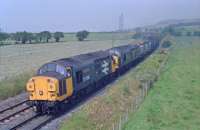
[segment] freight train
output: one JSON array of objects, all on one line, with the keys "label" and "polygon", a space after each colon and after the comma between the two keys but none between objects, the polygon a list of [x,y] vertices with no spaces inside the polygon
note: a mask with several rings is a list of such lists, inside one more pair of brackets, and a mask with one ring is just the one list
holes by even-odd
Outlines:
[{"label": "freight train", "polygon": [[147,56],[157,48],[159,44],[159,40],[150,39],[142,43],[136,44],[130,44],[122,46],[114,47],[110,49],[84,54],[79,55],[67,58],[55,60],[45,64],[38,69],[37,74],[30,79],[27,84],[26,87],[29,97],[29,105],[35,106],[37,113],[55,113],[59,111],[64,108],[64,104],[73,102],[77,98],[88,94],[90,91],[100,87],[122,74],[132,67],[135,63]]}]

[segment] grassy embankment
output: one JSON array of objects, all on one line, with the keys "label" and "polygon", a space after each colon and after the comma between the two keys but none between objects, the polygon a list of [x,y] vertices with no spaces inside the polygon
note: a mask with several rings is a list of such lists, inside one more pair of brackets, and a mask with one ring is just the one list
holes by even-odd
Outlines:
[{"label": "grassy embankment", "polygon": [[73,114],[70,118],[63,122],[60,129],[63,130],[79,130],[77,129],[86,130],[103,129],[107,130],[113,128],[113,124],[115,124],[119,122],[119,118],[125,114],[123,113],[126,113],[128,109],[131,109],[134,101],[134,99],[138,94],[139,93],[141,84],[139,78],[143,79],[152,78],[151,76],[153,75],[155,76],[162,63],[167,59],[168,55],[166,54],[162,54],[157,51],[156,53],[155,53],[147,59],[134,70],[132,70],[125,75],[109,87],[104,95],[96,97],[91,101],[80,109],[81,110]]},{"label": "grassy embankment", "polygon": [[31,72],[30,73],[26,73],[18,75],[19,76],[13,76],[15,77],[5,79],[1,81],[0,82],[0,101],[6,99],[6,98],[14,96],[24,91],[25,89],[26,81],[27,83],[28,79],[34,74]]},{"label": "grassy embankment", "polygon": [[160,129],[165,130],[200,130],[200,38],[194,37],[180,37],[175,39],[176,45],[171,55],[170,55],[168,63],[165,68],[163,73],[158,81],[154,86],[154,87],[150,92],[148,96],[136,114],[132,113],[130,117],[128,122],[124,126],[123,130],[156,130]]}]

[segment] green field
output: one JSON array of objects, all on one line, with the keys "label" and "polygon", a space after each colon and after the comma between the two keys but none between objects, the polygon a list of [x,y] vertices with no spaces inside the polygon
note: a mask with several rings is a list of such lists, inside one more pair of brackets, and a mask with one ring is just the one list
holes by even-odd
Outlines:
[{"label": "green field", "polygon": [[156,84],[155,84],[153,89],[149,93],[146,99],[140,107],[136,113],[132,113],[128,121],[123,128],[125,130],[161,130],[159,129],[166,130],[200,130],[200,38],[190,37],[180,37],[175,39],[176,45],[172,53],[169,58],[168,64],[167,64],[163,73]]},{"label": "green field", "polygon": [[[132,39],[132,36],[135,34],[131,32],[112,32],[114,33],[110,32],[91,32],[90,34],[89,32],[88,38],[86,40],[94,41],[109,40],[121,40],[128,39]],[[66,37],[62,40],[65,41],[77,41],[76,34],[77,33],[65,33],[64,37],[65,36]]]}]

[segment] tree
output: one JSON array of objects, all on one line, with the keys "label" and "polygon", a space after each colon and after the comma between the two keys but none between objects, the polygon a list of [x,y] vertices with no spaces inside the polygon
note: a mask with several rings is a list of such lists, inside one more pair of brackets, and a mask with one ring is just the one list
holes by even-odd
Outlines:
[{"label": "tree", "polygon": [[77,32],[76,37],[77,37],[79,41],[83,41],[84,39],[88,37],[89,33],[88,31],[85,30]]},{"label": "tree", "polygon": [[174,34],[176,33],[174,27],[170,26],[165,27],[162,31],[163,36],[164,35],[168,34],[172,35],[176,35]]},{"label": "tree", "polygon": [[21,40],[21,32],[17,32],[13,34],[12,33],[12,37],[16,42],[14,43],[18,44]]},{"label": "tree", "polygon": [[164,48],[168,48],[173,44],[169,41],[165,41],[162,43],[162,47]]},{"label": "tree", "polygon": [[34,40],[34,35],[31,33],[25,31],[23,32],[17,32],[14,34],[13,35],[13,39],[17,41],[15,42],[18,43],[21,41],[22,44],[26,44],[28,40],[30,44],[31,43],[32,43],[33,38]]},{"label": "tree", "polygon": [[0,32],[0,41],[3,41],[9,38],[9,34],[2,32]]},{"label": "tree", "polygon": [[22,44],[26,44],[26,43],[29,39],[29,34],[25,31],[23,32],[21,32],[20,35]]},{"label": "tree", "polygon": [[196,31],[192,34],[195,36],[200,36],[200,31]]},{"label": "tree", "polygon": [[137,32],[131,37],[134,39],[139,39],[143,38],[142,32]]},{"label": "tree", "polygon": [[178,33],[178,31],[174,33],[174,36],[182,36],[182,32],[179,31]]},{"label": "tree", "polygon": [[54,33],[54,37],[57,43],[58,42],[61,40],[59,39],[64,37],[64,34],[61,32],[56,32]]},{"label": "tree", "polygon": [[38,41],[38,39],[41,44],[43,36],[42,32],[38,33],[36,35],[36,41]]},{"label": "tree", "polygon": [[46,40],[47,44],[48,43],[50,38],[51,38],[51,33],[48,31],[45,31],[41,32],[41,34],[42,38]]},{"label": "tree", "polygon": [[27,41],[28,39],[29,43],[32,43],[32,40],[36,39],[35,38],[34,34],[32,33],[27,33]]}]

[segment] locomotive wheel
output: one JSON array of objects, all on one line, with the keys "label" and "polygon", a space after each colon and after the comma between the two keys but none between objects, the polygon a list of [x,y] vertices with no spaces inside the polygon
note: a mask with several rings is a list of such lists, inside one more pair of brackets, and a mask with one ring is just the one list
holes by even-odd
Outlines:
[{"label": "locomotive wheel", "polygon": [[36,112],[39,113],[43,113],[42,110],[42,106],[41,105],[37,105],[36,108]]},{"label": "locomotive wheel", "polygon": [[57,105],[53,107],[52,112],[54,115],[58,114],[59,110],[59,105]]}]

